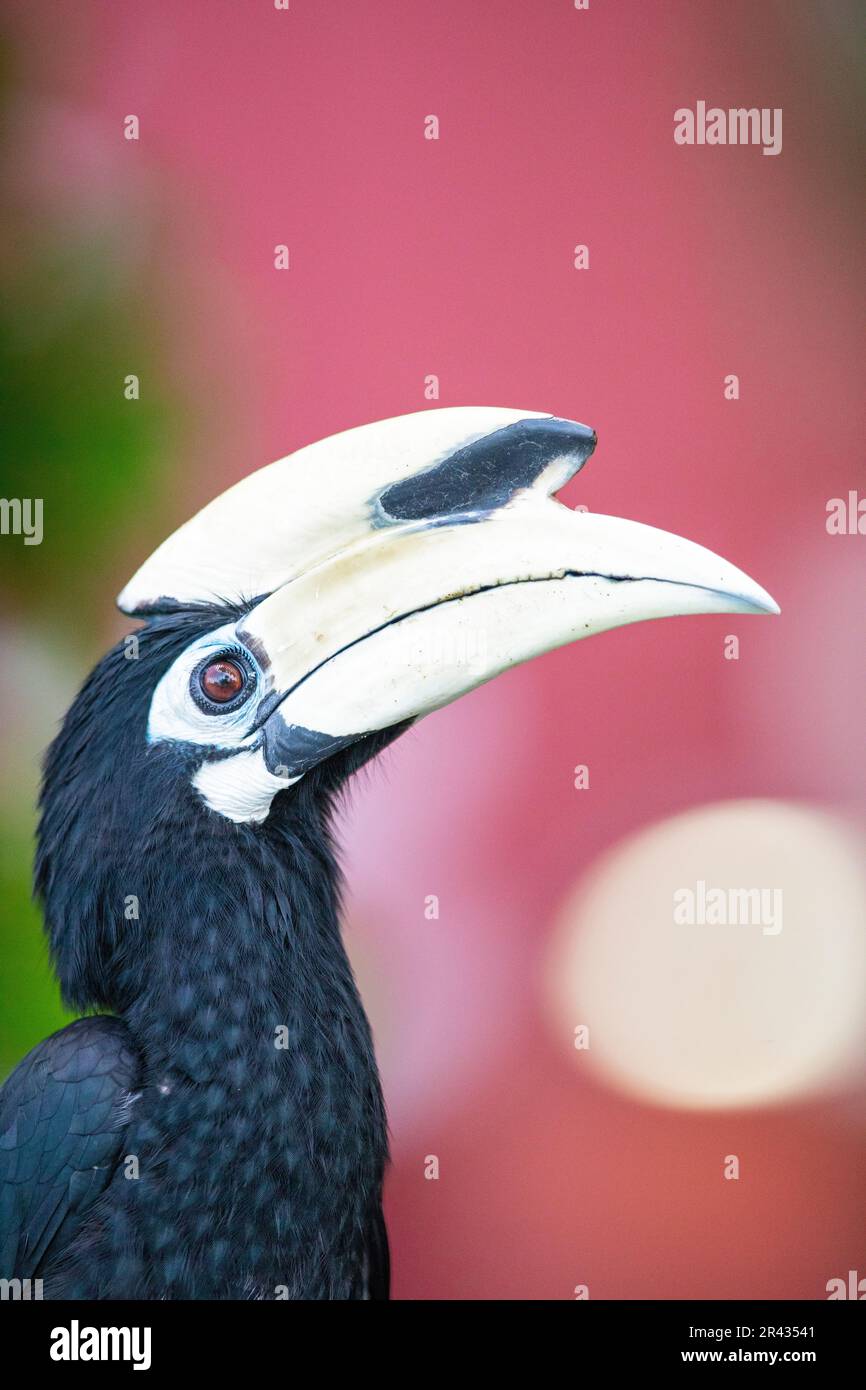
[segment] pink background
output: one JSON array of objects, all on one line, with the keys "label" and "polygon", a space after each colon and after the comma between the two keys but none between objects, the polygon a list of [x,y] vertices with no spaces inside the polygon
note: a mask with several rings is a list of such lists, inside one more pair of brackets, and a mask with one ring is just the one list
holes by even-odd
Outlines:
[{"label": "pink background", "polygon": [[[18,161],[71,220],[107,207],[125,220],[130,265],[145,265],[158,290],[169,367],[189,406],[187,437],[158,517],[133,518],[105,587],[104,640],[124,629],[107,602],[159,537],[233,479],[320,436],[425,405],[424,376],[439,375],[440,405],[491,404],[549,411],[594,425],[600,440],[594,460],[563,494],[569,503],[639,519],[697,539],[754,575],[782,604],[781,620],[743,623],[741,661],[721,661],[725,617],[628,628],[520,668],[417,727],[355,788],[345,820],[349,934],[377,1035],[392,1126],[393,1164],[386,1195],[398,1298],[569,1298],[576,1282],[589,1282],[593,1297],[823,1298],[826,1279],[861,1265],[863,1126],[848,1096],[740,1112],[694,1114],[640,1104],[581,1071],[547,1019],[540,968],[558,905],[598,856],[632,830],[696,804],[736,796],[788,797],[863,812],[864,538],[827,536],[825,502],[863,484],[863,410],[857,406],[862,322],[852,290],[860,265],[853,187],[849,41],[814,4],[595,1],[582,13],[565,0],[371,0],[367,4],[209,0],[12,6],[40,101],[17,115]],[[676,147],[672,112],[696,102],[784,108],[784,149]],[[754,1155],[747,1183],[719,1183],[718,1156],[734,1148]],[[573,767],[591,764],[592,793],[574,793]],[[275,244],[289,244],[291,271],[273,270]],[[141,119],[139,143],[121,138],[127,113]],[[742,399],[724,400],[723,378],[738,373]],[[575,244],[590,246],[590,270],[572,268]],[[423,1158],[439,1155],[441,1180],[424,1181]],[[422,138],[427,114],[440,118],[439,142]],[[436,893],[441,919],[425,921],[424,897]]]}]

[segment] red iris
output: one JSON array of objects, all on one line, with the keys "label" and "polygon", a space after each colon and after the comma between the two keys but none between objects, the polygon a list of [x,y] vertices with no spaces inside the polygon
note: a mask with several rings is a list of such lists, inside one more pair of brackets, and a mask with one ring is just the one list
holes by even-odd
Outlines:
[{"label": "red iris", "polygon": [[211,663],[202,670],[199,678],[202,691],[208,699],[217,704],[224,704],[234,699],[243,689],[246,678],[245,673],[241,667],[233,661],[224,658]]}]

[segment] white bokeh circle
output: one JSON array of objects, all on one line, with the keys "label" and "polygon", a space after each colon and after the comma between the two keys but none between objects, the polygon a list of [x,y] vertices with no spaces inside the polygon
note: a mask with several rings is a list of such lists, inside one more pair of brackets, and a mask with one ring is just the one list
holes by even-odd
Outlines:
[{"label": "white bokeh circle", "polygon": [[[567,1044],[581,1024],[589,1028],[589,1048],[573,1051],[574,1058],[619,1088],[650,1102],[690,1108],[738,1107],[784,1100],[846,1084],[862,1054],[866,1005],[866,879],[863,838],[841,818],[810,806],[767,799],[705,805],[654,825],[617,846],[572,893],[559,914],[546,967],[546,990],[557,1035]],[[684,888],[696,889],[700,881],[709,889],[781,889],[780,912],[780,931],[769,918],[725,924],[677,923],[673,896]]]}]

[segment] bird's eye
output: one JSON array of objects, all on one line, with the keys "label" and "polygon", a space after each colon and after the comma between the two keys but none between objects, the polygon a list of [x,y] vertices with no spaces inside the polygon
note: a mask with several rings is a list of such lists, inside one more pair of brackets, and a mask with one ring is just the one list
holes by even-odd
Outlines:
[{"label": "bird's eye", "polygon": [[210,663],[205,667],[200,676],[200,685],[204,694],[215,703],[226,703],[234,699],[242,690],[245,682],[245,675],[236,663],[225,659]]},{"label": "bird's eye", "polygon": [[206,713],[222,713],[243,703],[251,692],[254,682],[253,673],[241,659],[232,653],[206,659],[193,674],[190,690],[199,705]]}]

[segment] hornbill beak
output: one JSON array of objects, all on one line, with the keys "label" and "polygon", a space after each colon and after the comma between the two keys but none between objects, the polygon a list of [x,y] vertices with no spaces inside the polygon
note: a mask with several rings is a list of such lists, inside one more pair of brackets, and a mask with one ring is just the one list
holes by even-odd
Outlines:
[{"label": "hornbill beak", "polygon": [[774,600],[746,574],[697,544],[637,522],[567,509],[551,497],[591,456],[597,436],[584,425],[542,414],[511,410],[460,408],[429,411],[375,423],[326,439],[254,474],[218,498],[165,542],[139,571],[117,600],[124,611],[138,616],[226,598],[256,600],[236,625],[236,637],[255,658],[265,686],[255,728],[269,773],[292,781],[339,749],[369,734],[427,714],[520,662],[577,639],[635,621],[696,613],[779,613]]}]

